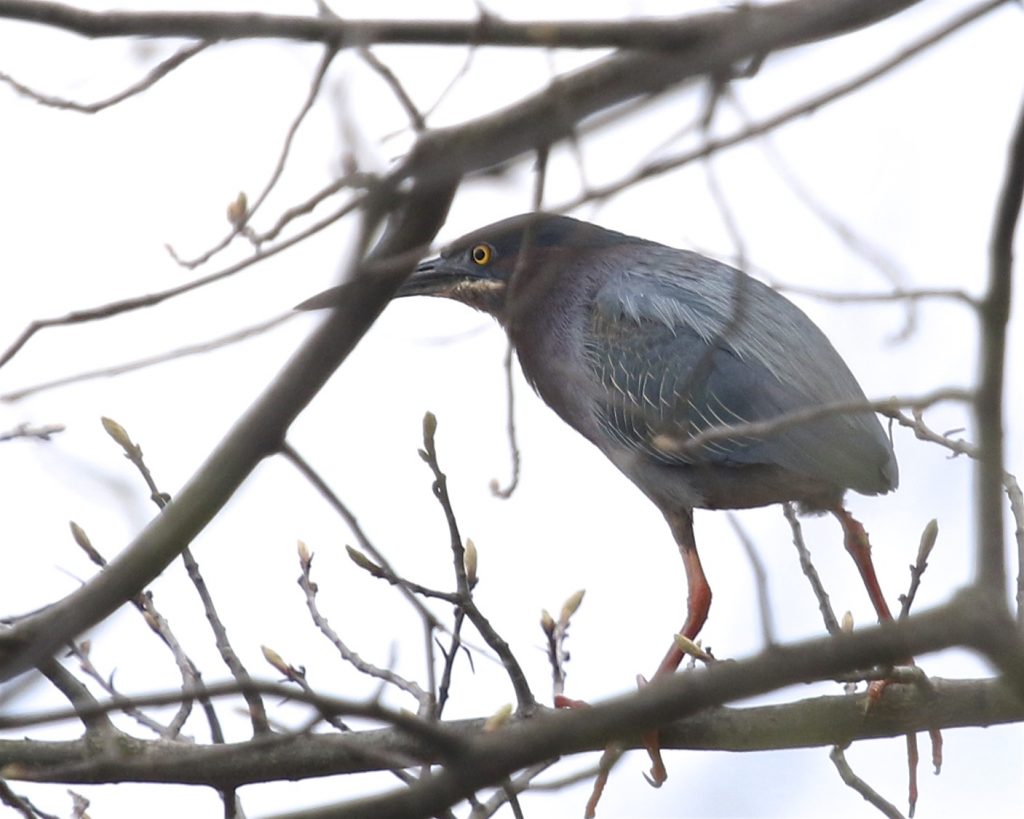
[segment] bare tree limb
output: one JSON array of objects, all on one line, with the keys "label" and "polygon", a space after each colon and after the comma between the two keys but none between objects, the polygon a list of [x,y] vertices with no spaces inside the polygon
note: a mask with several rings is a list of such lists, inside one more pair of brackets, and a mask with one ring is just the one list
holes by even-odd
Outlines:
[{"label": "bare tree limb", "polygon": [[[718,26],[723,14],[715,12],[672,19],[619,22],[512,22],[487,14],[470,21],[345,20],[332,16],[285,16],[250,13],[244,14],[181,12],[95,12],[40,0],[1,0],[0,17],[23,20],[65,30],[90,38],[136,36],[193,38],[219,40],[271,38],[324,43],[337,48],[357,48],[377,43],[455,45],[491,45],[533,47],[664,49],[689,47]],[[913,3],[878,0],[863,0],[853,3],[836,1],[836,12],[850,28],[864,25],[882,15],[890,14]],[[793,1],[781,16],[793,25],[815,18],[813,4]],[[757,7],[753,7],[749,26],[757,27]]]},{"label": "bare tree limb", "polygon": [[[80,783],[144,781],[220,786],[355,773],[388,768],[387,758],[444,763],[479,741],[492,744],[481,732],[485,719],[447,721],[438,725],[443,742],[432,732],[411,733],[404,727],[365,730],[339,734],[305,734],[299,744],[294,734],[281,734],[221,745],[162,742],[123,736],[125,753],[115,760],[91,759],[85,739],[55,742],[0,739],[0,767],[23,780]],[[943,728],[998,725],[1018,721],[1024,716],[1024,705],[1007,686],[995,680],[933,680],[931,690],[914,685],[889,686],[882,700],[865,710],[866,694],[821,696],[779,705],[715,708],[662,724],[662,743],[665,748],[741,752],[830,746],[863,739],[895,736],[930,725]],[[508,724],[517,741],[530,741],[538,758],[553,751],[533,735],[548,735],[555,725],[586,723],[586,712],[543,711],[525,720],[511,720]],[[252,688],[266,695],[308,702],[329,715],[359,709],[372,716],[374,709],[301,691],[287,685],[253,682]],[[98,707],[118,711],[129,701],[139,706],[173,703],[183,692],[99,702]],[[594,707],[601,718],[608,709],[637,713],[636,693]],[[44,723],[55,717],[76,717],[74,709],[61,710],[7,721],[13,726]],[[567,739],[560,744],[575,751],[603,749],[605,739]],[[214,696],[239,693],[237,684],[211,684],[207,690]],[[763,657],[720,665],[759,666]],[[643,747],[636,736],[625,743],[628,748]],[[818,640],[801,647],[823,646],[828,640]],[[431,724],[407,714],[426,729]]]},{"label": "bare tree limb", "polygon": [[644,180],[681,167],[694,161],[706,158],[725,149],[744,143],[777,129],[783,124],[815,112],[826,105],[858,90],[885,75],[904,62],[918,55],[975,20],[1004,4],[1006,0],[990,0],[964,13],[868,70],[834,87],[783,110],[760,122],[743,128],[731,135],[709,140],[692,150],[649,162],[616,182],[588,189],[577,198],[563,203],[556,208],[560,211],[572,210],[588,202],[603,200]]},{"label": "bare tree limb", "polygon": [[990,271],[988,288],[980,308],[982,318],[980,376],[975,402],[975,411],[978,423],[978,441],[979,457],[976,470],[977,572],[976,582],[996,599],[1005,601],[1005,536],[1001,505],[1001,491],[1004,474],[1003,448],[1004,444],[1003,401],[1006,333],[1012,293],[1013,241],[1024,195],[1024,105],[1022,105],[1011,141],[1004,182],[998,201],[990,247]]},{"label": "bare tree limb", "polygon": [[854,666],[869,662],[896,662],[902,657],[926,653],[951,640],[994,651],[1000,636],[1017,629],[999,608],[988,606],[975,594],[963,594],[948,606],[902,621],[839,636],[802,643],[799,647],[775,647],[744,663],[716,663],[688,673],[657,679],[633,694],[591,708],[562,710],[538,719],[509,725],[496,734],[484,734],[472,743],[472,767],[443,771],[406,789],[298,813],[278,815],[277,819],[302,816],[308,819],[362,818],[392,819],[429,816],[453,805],[486,784],[497,782],[532,763],[587,747],[604,747],[613,737],[636,741],[645,731],[664,724],[665,720],[691,715],[710,705],[774,689],[802,679],[827,677],[839,670],[840,656]]}]

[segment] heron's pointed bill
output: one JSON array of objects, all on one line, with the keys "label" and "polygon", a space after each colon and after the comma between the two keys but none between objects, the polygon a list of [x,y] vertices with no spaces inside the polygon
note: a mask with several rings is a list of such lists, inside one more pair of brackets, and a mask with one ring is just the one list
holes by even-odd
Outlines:
[{"label": "heron's pointed bill", "polygon": [[[475,306],[480,302],[487,301],[503,292],[506,282],[486,276],[479,275],[477,271],[455,268],[441,256],[421,261],[415,270],[396,291],[394,298],[410,296],[428,296],[445,297]],[[330,288],[298,304],[294,309],[306,311],[332,308],[343,302],[352,291],[355,281]]]}]

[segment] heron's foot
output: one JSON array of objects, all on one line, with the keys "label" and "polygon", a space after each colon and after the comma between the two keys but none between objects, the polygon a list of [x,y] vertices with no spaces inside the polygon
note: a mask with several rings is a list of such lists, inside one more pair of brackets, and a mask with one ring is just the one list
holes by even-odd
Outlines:
[{"label": "heron's foot", "polygon": [[570,698],[559,694],[554,696],[553,701],[555,709],[578,709],[591,707],[586,701]]},{"label": "heron's foot", "polygon": [[621,747],[615,744],[611,744],[605,748],[599,763],[598,773],[595,779],[591,794],[587,802],[584,815],[585,819],[595,819],[597,807],[606,785],[612,768],[619,759],[623,752]]},{"label": "heron's foot", "polygon": [[[660,788],[667,779],[667,771],[662,758],[660,744],[660,735],[658,731],[653,731],[643,736],[642,740],[651,762],[651,769],[649,774],[643,774],[646,780],[653,788]],[[648,681],[643,675],[637,674],[637,681],[638,688],[644,687]]]},{"label": "heron's foot", "polygon": [[[884,691],[894,684],[906,684],[915,685],[928,691],[932,691],[932,685],[924,671],[910,658],[898,672],[894,672],[894,677],[873,681],[868,684],[865,711],[870,712],[883,695]],[[936,775],[940,773],[943,760],[942,748],[943,742],[940,729],[928,729],[932,747],[931,761]]]},{"label": "heron's foot", "polygon": [[[908,797],[908,816],[914,816],[919,793],[918,784],[918,774],[919,754],[917,736],[913,732],[905,735],[907,750]],[[868,686],[865,712],[870,712],[881,698],[885,690],[891,686],[906,681],[895,678],[872,681]],[[937,776],[941,772],[943,739],[940,729],[930,729],[931,755],[934,772]],[[927,678],[914,663],[912,658],[907,664],[910,668],[919,673],[920,685],[927,686]]]}]

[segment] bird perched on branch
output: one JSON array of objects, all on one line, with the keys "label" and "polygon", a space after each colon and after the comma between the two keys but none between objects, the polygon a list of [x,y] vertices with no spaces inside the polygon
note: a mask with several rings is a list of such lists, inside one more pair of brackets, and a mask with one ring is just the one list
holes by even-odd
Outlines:
[{"label": "bird perched on branch", "polygon": [[[847,489],[874,496],[897,488],[898,470],[892,446],[853,375],[826,337],[800,309],[777,292],[740,271],[703,256],[558,215],[524,214],[483,227],[448,245],[438,258],[423,261],[396,294],[447,297],[493,315],[507,332],[526,377],[538,394],[563,420],[599,448],[663,512],[679,548],[688,580],[687,614],[680,632],[692,641],[707,619],[712,595],[698,557],[693,528],[693,509],[741,509],[793,501],[806,511],[832,512],[843,526],[845,545],[856,561],[880,619],[892,619],[876,579],[864,530],[841,505]],[[673,644],[656,674],[672,673],[684,656]],[[306,309],[330,306],[339,297],[335,288],[299,306]],[[663,780],[666,773],[653,746],[654,780]]]}]

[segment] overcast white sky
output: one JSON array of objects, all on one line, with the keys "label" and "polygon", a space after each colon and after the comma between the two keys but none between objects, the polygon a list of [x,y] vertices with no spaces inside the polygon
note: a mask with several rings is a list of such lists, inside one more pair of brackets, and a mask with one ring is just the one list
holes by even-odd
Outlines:
[{"label": "overcast white sky", "polygon": [[[514,647],[538,695],[550,690],[537,617],[580,588],[588,590],[571,635],[570,695],[593,700],[632,689],[637,672],[651,673],[682,618],[686,591],[676,549],[660,515],[612,466],[541,404],[517,374],[517,419],[523,456],[522,485],[509,502],[491,497],[488,482],[508,478],[503,379],[504,337],[490,319],[454,304],[420,298],[393,305],[292,430],[291,440],[353,508],[373,540],[406,576],[431,586],[450,585],[446,529],[417,450],[424,410],[437,413],[439,450],[461,526],[480,551],[479,603]],[[172,263],[163,244],[194,256],[226,233],[225,206],[241,189],[253,196],[267,179],[320,55],[315,48],[265,42],[218,45],[139,98],[93,117],[40,107],[0,85],[0,330],[4,347],[28,321],[168,287],[193,275]],[[776,155],[825,208],[893,262],[907,287],[960,288],[979,294],[984,283],[988,235],[1012,121],[1024,93],[1024,16],[1010,3],[880,82],[771,135],[771,154],[757,143],[726,152],[713,162],[753,272],[776,283],[839,291],[881,291],[888,283],[794,194],[773,163]],[[50,391],[0,407],[0,431],[26,421],[67,425],[52,443],[10,442],[0,449],[1,613],[27,611],[68,592],[94,571],[68,537],[67,520],[76,520],[108,557],[120,550],[153,515],[145,489],[98,424],[101,415],[113,416],[140,442],[161,489],[174,494],[319,318],[309,314],[249,343],[116,378]],[[363,576],[343,555],[352,535],[287,464],[265,463],[194,546],[238,651],[254,673],[273,679],[258,650],[265,643],[307,670],[316,689],[368,697],[375,687],[338,662],[310,624],[297,586],[296,538],[311,545],[325,613],[367,659],[422,677],[419,622],[392,590]],[[42,332],[0,372],[0,392],[213,337],[279,313],[336,280],[351,235],[345,224],[242,275],[153,309],[99,323]],[[866,804],[838,780],[825,749],[771,754],[669,753],[669,784],[654,792],[640,779],[647,762],[639,753],[620,764],[602,803],[601,816],[872,816]],[[906,586],[920,531],[934,516],[942,532],[917,604],[922,610],[946,599],[972,573],[971,465],[896,429],[902,483],[895,496],[849,499],[871,534],[882,583],[892,601]],[[922,303],[913,334],[903,339],[904,308],[795,299],[825,330],[873,399],[973,383],[976,321],[962,305],[941,300]],[[294,159],[260,226],[337,173],[342,138],[367,168],[383,168],[410,145],[403,113],[381,81],[351,55],[341,55],[295,146]],[[88,101],[113,93],[175,47],[165,42],[89,41],[0,20],[0,69],[43,92]],[[734,84],[743,105],[755,119],[841,81],[968,6],[933,1],[871,31],[771,58],[755,79]],[[1018,727],[946,732],[946,769],[937,779],[922,768],[921,817],[1014,816],[1024,796],[1024,731]],[[574,212],[606,226],[732,261],[738,252],[709,187],[706,167],[698,165],[649,181],[603,205]],[[763,645],[750,567],[724,513],[697,512],[697,539],[716,601],[703,636],[720,657],[743,657]],[[484,48],[430,123],[455,123],[514,101],[592,54],[530,54]],[[780,509],[738,514],[767,565],[777,639],[784,641],[823,634],[816,602],[801,574]],[[582,143],[582,167],[590,184],[616,179],[692,122],[704,96],[672,94],[625,127],[604,129]],[[133,612],[124,610],[92,633],[93,659],[129,693],[173,687],[174,666]],[[454,203],[442,240],[531,206],[529,162],[508,175],[469,180]],[[831,518],[806,521],[807,538],[837,611],[869,624],[874,615]],[[215,793],[123,785],[85,789],[97,818],[150,814],[155,802],[200,816],[220,815]],[[211,680],[225,678],[182,570],[175,565],[152,587],[159,604]],[[379,48],[422,109],[436,99],[464,61],[463,49]],[[340,782],[271,785],[240,794],[251,816],[394,785],[383,776]],[[480,656],[457,676],[451,717],[490,714],[513,697],[498,666]],[[900,739],[857,744],[847,755],[858,772],[899,807],[905,808],[904,743]],[[1008,468],[1020,472],[1020,308],[1010,329]],[[579,192],[579,168],[570,150],[554,151],[544,204],[555,208]],[[490,11],[519,19],[590,16],[594,3],[492,2]],[[578,816],[588,785],[525,801],[530,816]],[[973,656],[950,652],[920,660],[930,674],[963,677],[989,672]],[[423,17],[421,2],[347,3],[344,14]],[[697,3],[603,3],[606,16],[677,13]],[[935,430],[973,429],[961,407],[943,404],[927,415]],[[55,814],[70,811],[62,787],[23,788]],[[432,16],[471,17],[473,3],[430,4]],[[222,4],[222,8],[297,12],[302,3]],[[726,106],[717,128],[727,134],[739,120]],[[61,703],[42,688],[25,707]]]}]

